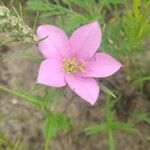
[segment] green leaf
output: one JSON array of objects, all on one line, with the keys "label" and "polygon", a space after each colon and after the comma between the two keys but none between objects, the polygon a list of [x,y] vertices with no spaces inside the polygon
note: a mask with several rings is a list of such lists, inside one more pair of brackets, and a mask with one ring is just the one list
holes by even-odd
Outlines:
[{"label": "green leaf", "polygon": [[43,18],[56,15],[63,15],[67,13],[71,13],[72,12],[72,13],[74,12],[70,10],[60,5],[54,5],[56,4],[41,2],[43,1],[39,0],[39,4],[37,1],[34,1],[30,0],[29,2],[28,0],[27,6],[28,4],[28,9],[39,11],[42,11],[42,15],[39,16],[41,17],[45,17]]},{"label": "green leaf", "polygon": [[47,18],[48,17],[61,15],[65,14],[65,12],[57,11],[59,10],[55,10],[53,11],[49,11],[45,12],[40,15],[40,18]]},{"label": "green leaf", "polygon": [[139,122],[145,122],[149,124],[150,124],[150,115],[148,113],[139,111],[138,110],[134,110],[136,111],[132,112],[131,117],[134,121],[138,123]]},{"label": "green leaf", "polygon": [[99,125],[93,125],[89,127],[84,130],[86,133],[86,134],[90,135],[88,134],[95,134],[100,133],[106,130],[107,126],[107,124],[101,124]]},{"label": "green leaf", "polygon": [[[44,85],[37,84],[33,85],[33,86],[30,90],[23,94],[25,95],[30,94],[42,88],[43,86],[44,88]],[[21,91],[21,90],[20,89],[20,91]]]},{"label": "green leaf", "polygon": [[138,130],[136,129],[135,129],[133,124],[129,123],[125,123],[115,122],[113,124],[113,122],[106,127],[113,130],[121,130],[130,132],[134,132]]},{"label": "green leaf", "polygon": [[121,0],[99,0],[99,3],[104,6],[106,5],[113,4],[120,4],[124,2]]},{"label": "green leaf", "polygon": [[60,113],[48,112],[44,125],[44,135],[46,139],[46,140],[50,140],[50,138],[54,137],[57,133],[59,130],[67,130],[69,128],[70,124],[70,122],[68,118],[62,114]]},{"label": "green leaf", "polygon": [[107,94],[115,98],[117,98],[115,94],[109,89],[101,83],[100,86],[102,91],[103,91]]},{"label": "green leaf", "polygon": [[143,83],[141,82],[150,81],[150,76],[146,76],[148,77],[143,77],[138,79],[131,83],[134,85],[137,85]]},{"label": "green leaf", "polygon": [[65,3],[70,4],[72,3],[84,8],[85,7],[87,6],[87,2],[85,2],[89,0],[63,0]]},{"label": "green leaf", "polygon": [[86,23],[87,21],[88,23],[88,18],[86,16],[77,14],[68,14],[67,17],[68,15],[68,20],[67,25],[66,23],[63,27],[65,31],[69,34],[70,33],[74,30],[81,25]]},{"label": "green leaf", "polygon": [[33,10],[40,11],[48,11],[50,8],[48,4],[49,3],[46,3],[41,0],[35,0],[37,1],[33,0],[28,0],[27,4],[28,8]]},{"label": "green leaf", "polygon": [[46,87],[45,90],[45,95],[43,99],[45,102],[51,101],[50,102],[52,103],[57,101],[61,95],[63,91],[63,89],[58,89]]},{"label": "green leaf", "polygon": [[0,90],[14,95],[19,97],[35,105],[39,108],[42,108],[43,106],[43,102],[41,97],[37,95],[35,95],[25,94],[24,92],[10,89],[6,87],[2,86],[0,86]]},{"label": "green leaf", "polygon": [[29,94],[25,96],[27,99],[30,99],[30,102],[35,105],[39,108],[42,108],[43,106],[43,101],[42,97],[41,97],[38,95],[32,95],[30,94],[29,96]]},{"label": "green leaf", "polygon": [[140,0],[133,0],[133,10],[134,16],[136,20],[140,20],[141,18],[140,11],[139,10],[141,3],[140,5]]},{"label": "green leaf", "polygon": [[49,143],[51,138],[55,136],[56,135],[58,131],[63,130],[67,131],[66,130],[70,127],[70,120],[65,116],[61,113],[55,113],[51,111],[52,112],[47,112],[46,121],[45,119],[44,128],[45,144],[45,150],[48,150]]}]

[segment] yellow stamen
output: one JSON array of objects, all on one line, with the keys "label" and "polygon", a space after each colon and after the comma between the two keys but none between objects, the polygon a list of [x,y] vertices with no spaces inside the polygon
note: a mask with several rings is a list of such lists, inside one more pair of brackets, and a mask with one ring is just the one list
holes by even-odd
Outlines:
[{"label": "yellow stamen", "polygon": [[78,63],[76,58],[74,57],[70,59],[68,58],[64,58],[63,61],[63,67],[65,72],[73,74],[79,71],[84,72],[85,71],[84,68],[85,64],[83,60],[81,60],[81,63]]}]

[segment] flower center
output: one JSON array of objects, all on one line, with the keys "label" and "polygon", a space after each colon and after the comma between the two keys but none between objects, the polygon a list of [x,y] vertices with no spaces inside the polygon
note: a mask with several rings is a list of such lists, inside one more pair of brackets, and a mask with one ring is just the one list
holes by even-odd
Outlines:
[{"label": "flower center", "polygon": [[80,63],[78,63],[76,58],[74,57],[70,59],[68,58],[64,58],[63,61],[63,67],[65,72],[71,74],[73,74],[77,72],[78,71],[84,72],[84,62],[82,59]]}]

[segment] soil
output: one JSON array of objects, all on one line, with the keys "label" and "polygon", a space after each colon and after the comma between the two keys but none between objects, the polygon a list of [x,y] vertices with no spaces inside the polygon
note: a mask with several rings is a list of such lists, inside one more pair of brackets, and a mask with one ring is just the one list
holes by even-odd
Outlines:
[{"label": "soil", "polygon": [[[102,103],[105,99],[103,98],[103,94],[101,94],[100,98],[95,106],[92,107],[86,103],[77,96],[68,88],[66,88],[64,93],[60,100],[59,104],[57,107],[58,111],[66,112],[64,113],[72,119],[73,124],[71,129],[66,133],[59,133],[51,142],[50,146],[50,150],[108,150],[108,143],[107,132],[99,135],[87,136],[83,131],[84,127],[87,127],[93,124],[101,124],[104,120],[103,116],[104,116],[103,112],[101,111]],[[42,133],[42,129],[44,120],[44,116],[42,112],[39,112],[34,106],[29,104],[21,99],[7,93],[0,92],[0,133],[3,133],[10,141],[15,143],[19,139],[22,143],[25,150],[43,150],[44,138]],[[36,82],[36,77],[38,70],[39,65],[35,63],[32,63],[20,58],[15,56],[11,58],[5,63],[0,62],[0,83],[9,87],[20,87],[28,91]],[[139,94],[138,89],[132,89],[132,87],[125,87],[126,77],[121,73],[117,73],[114,78],[120,90],[123,94],[121,98],[114,108],[117,113],[118,120],[122,121],[126,121],[130,118],[130,113],[136,108],[148,112],[150,109],[149,91],[150,83],[147,82],[144,86],[145,91],[148,96],[143,96]],[[150,126],[143,122],[142,122],[135,125],[139,132],[135,133],[130,133],[126,132],[118,131],[114,134],[116,141],[116,150],[148,150],[150,146]],[[4,47],[6,46],[0,48],[0,60],[5,55],[13,52],[17,50],[21,45],[14,45],[9,47]],[[30,50],[36,52],[37,50],[35,47]],[[4,148],[0,148],[0,150],[5,150]]]}]

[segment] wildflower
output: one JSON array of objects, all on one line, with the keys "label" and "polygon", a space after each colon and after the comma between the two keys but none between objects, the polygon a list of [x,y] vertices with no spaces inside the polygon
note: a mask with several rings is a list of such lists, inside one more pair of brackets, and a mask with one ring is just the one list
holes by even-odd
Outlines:
[{"label": "wildflower", "polygon": [[92,23],[84,25],[74,31],[70,38],[67,37],[63,30],[55,26],[51,25],[41,25],[37,31],[37,35],[39,39],[44,39],[39,42],[38,47],[40,51],[46,59],[41,63],[38,76],[37,82],[48,86],[57,87],[62,87],[68,84],[71,89],[82,98],[93,105],[96,101],[98,97],[99,93],[99,88],[98,84],[94,78],[101,77],[107,77],[113,74],[118,71],[121,66],[119,62],[109,55],[103,52],[96,52],[100,45],[101,41],[101,32],[99,24],[96,22],[92,22]]}]

